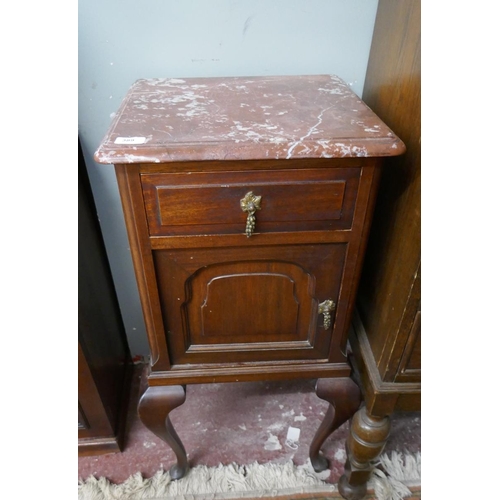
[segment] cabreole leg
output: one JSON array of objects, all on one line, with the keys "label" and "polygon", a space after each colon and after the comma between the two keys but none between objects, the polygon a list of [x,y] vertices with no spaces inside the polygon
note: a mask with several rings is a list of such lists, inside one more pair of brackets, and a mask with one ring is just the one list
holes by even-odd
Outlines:
[{"label": "cabreole leg", "polygon": [[138,413],[141,420],[148,429],[167,443],[171,447],[175,454],[178,462],[170,468],[170,475],[172,479],[180,479],[186,474],[189,468],[185,449],[172,424],[169,417],[169,413],[174,409],[184,403],[186,396],[185,387],[179,385],[175,386],[154,386],[147,389],[141,398],[138,407]]},{"label": "cabreole leg", "polygon": [[338,486],[340,492],[343,497],[349,500],[360,500],[366,495],[367,483],[373,469],[373,462],[382,452],[389,435],[390,427],[390,422],[389,417],[376,417],[369,414],[364,406],[356,412],[351,422],[350,431],[346,445],[347,457],[344,475],[340,478]]},{"label": "cabreole leg", "polygon": [[359,407],[361,400],[361,395],[360,390],[351,378],[345,377],[346,378],[318,379],[316,386],[316,393],[318,397],[326,401],[330,404],[325,417],[314,437],[310,447],[310,460],[315,471],[318,472],[325,470],[328,466],[328,460],[319,454],[320,449],[324,442],[336,429],[350,418],[356,411]]}]

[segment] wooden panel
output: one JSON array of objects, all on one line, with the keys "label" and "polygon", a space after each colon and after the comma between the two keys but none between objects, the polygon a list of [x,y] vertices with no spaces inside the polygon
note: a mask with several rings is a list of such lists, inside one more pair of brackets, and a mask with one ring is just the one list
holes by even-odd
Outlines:
[{"label": "wooden panel", "polygon": [[326,169],[283,171],[232,172],[230,168],[237,168],[239,164],[229,163],[227,172],[207,173],[170,173],[141,175],[150,234],[156,236],[164,235],[244,233],[247,214],[240,208],[240,200],[250,191],[261,198],[261,209],[256,212],[256,232],[340,229],[348,229],[351,224],[361,169]]},{"label": "wooden panel", "polygon": [[[262,342],[280,342],[288,340],[306,340],[297,335],[307,329],[310,319],[312,296],[305,304],[296,294],[308,289],[310,277],[294,264],[266,261],[245,263],[244,269],[240,262],[206,267],[191,280],[192,297],[185,307],[189,320],[190,329],[193,333],[191,340],[193,344],[203,344],[226,343],[237,344],[254,342],[258,339]],[[300,325],[299,312],[306,326]]]},{"label": "wooden panel", "polygon": [[146,327],[151,355],[151,364],[159,369],[168,369],[170,365],[168,354],[163,333],[164,329],[160,308],[148,232],[146,216],[144,212],[144,203],[138,166],[115,165],[115,170],[122,203],[135,273]]},{"label": "wooden panel", "polygon": [[[78,393],[79,421],[81,416],[83,417],[82,426],[79,425],[78,438],[95,438],[115,435],[115,423],[107,413],[102,399],[97,387],[90,367],[87,361],[81,344],[79,342],[78,349]],[[114,406],[109,409],[114,412],[116,409]]]},{"label": "wooden panel", "polygon": [[88,429],[89,425],[86,417],[80,403],[78,403],[78,429]]},{"label": "wooden panel", "polygon": [[409,382],[420,381],[421,377],[421,313],[420,310],[416,313],[404,350],[395,380],[397,382]]},{"label": "wooden panel", "polygon": [[421,388],[420,381],[416,382],[409,381],[401,382],[387,382],[382,380],[374,358],[368,337],[357,310],[353,318],[352,329],[349,336],[352,353],[350,359],[353,365],[356,377],[360,382],[367,411],[374,416],[383,417],[397,410],[416,411],[420,409],[420,396]]},{"label": "wooden panel", "polygon": [[413,327],[410,333],[409,343],[407,344],[408,356],[405,351],[403,355],[401,373],[407,373],[411,371],[420,371],[421,367],[421,314],[419,310],[416,316]]},{"label": "wooden panel", "polygon": [[[220,161],[213,160],[200,162],[201,161],[186,161],[173,163],[140,163],[139,168],[141,174],[149,174],[171,172],[181,173],[210,172],[215,172],[232,170],[245,171],[266,170],[264,171],[283,170],[312,169],[323,168],[344,168],[359,167],[363,164],[369,163],[373,161],[365,157],[359,157],[327,158],[318,158],[290,159],[286,161],[272,159],[245,161],[237,161],[232,160]],[[228,169],[228,165],[232,165],[232,169]]]},{"label": "wooden panel", "polygon": [[79,148],[78,239],[79,254],[78,287],[78,371],[79,453],[90,454],[119,450],[120,435],[126,413],[129,382],[130,355],[121,316],[101,233],[84,161]]},{"label": "wooden panel", "polygon": [[[395,381],[401,375],[401,363],[404,356],[409,357],[412,347],[416,340],[416,336],[415,327],[420,325],[421,287],[421,282],[420,265],[419,265],[410,288],[407,292],[407,301],[400,319],[398,332],[394,338],[391,354],[386,366],[385,381]],[[412,376],[403,381],[420,381],[420,371],[414,371]]]},{"label": "wooden panel", "polygon": [[[328,359],[330,347],[333,337],[339,345],[341,332],[337,333],[336,325],[324,330],[322,317],[317,314],[318,304],[327,299],[338,300],[346,250],[346,244],[328,244],[324,245],[298,245],[154,251],[163,315],[167,322],[167,335],[169,350],[173,364],[224,363],[279,360]],[[335,310],[332,314],[335,321]]]},{"label": "wooden panel", "polygon": [[400,136],[407,146],[407,153],[400,157],[387,159],[382,174],[379,194],[359,289],[358,306],[381,377],[385,381],[394,381],[415,312],[411,310],[420,298],[419,284],[414,284],[420,261],[420,161],[420,2],[401,2],[397,0],[380,0],[363,96],[366,103]]}]

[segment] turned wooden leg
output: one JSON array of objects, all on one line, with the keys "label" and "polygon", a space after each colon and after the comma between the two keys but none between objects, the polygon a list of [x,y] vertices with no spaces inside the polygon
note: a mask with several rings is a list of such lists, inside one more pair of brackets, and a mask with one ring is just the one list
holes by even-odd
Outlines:
[{"label": "turned wooden leg", "polygon": [[177,462],[169,471],[172,479],[180,479],[186,474],[189,468],[185,449],[172,424],[169,417],[169,413],[174,409],[184,403],[186,397],[185,388],[179,385],[177,386],[154,386],[147,389],[139,401],[138,410],[139,417],[145,426],[152,432],[163,440],[171,447],[177,457]]},{"label": "turned wooden leg", "polygon": [[344,475],[340,478],[338,486],[340,492],[343,497],[349,500],[360,500],[366,495],[367,487],[367,483],[371,475],[373,468],[373,461],[380,455],[384,448],[390,431],[390,422],[389,417],[376,417],[369,414],[364,406],[356,412],[351,422],[350,431],[346,444],[347,458]]},{"label": "turned wooden leg", "polygon": [[322,471],[328,468],[328,463],[327,459],[319,454],[320,449],[324,442],[336,429],[350,418],[356,411],[359,407],[361,400],[360,390],[351,378],[345,377],[346,378],[318,379],[316,386],[316,393],[318,397],[330,403],[325,417],[317,431],[310,446],[310,459],[313,467],[316,472]]}]

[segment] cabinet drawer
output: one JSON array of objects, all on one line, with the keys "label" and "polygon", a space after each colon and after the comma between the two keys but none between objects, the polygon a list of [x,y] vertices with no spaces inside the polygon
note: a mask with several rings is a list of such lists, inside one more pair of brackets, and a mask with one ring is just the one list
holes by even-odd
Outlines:
[{"label": "cabinet drawer", "polygon": [[154,236],[167,236],[199,234],[245,234],[247,213],[243,211],[240,202],[249,192],[261,197],[260,209],[255,212],[255,233],[318,230],[347,229],[351,227],[361,168],[339,168],[335,169],[311,169],[232,172],[158,173],[141,175],[142,184],[150,234]]}]

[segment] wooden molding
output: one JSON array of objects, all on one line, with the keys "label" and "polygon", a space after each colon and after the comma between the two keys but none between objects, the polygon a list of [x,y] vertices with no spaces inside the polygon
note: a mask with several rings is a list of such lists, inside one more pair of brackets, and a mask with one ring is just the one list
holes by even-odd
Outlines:
[{"label": "wooden molding", "polygon": [[357,309],[356,309],[353,316],[352,328],[349,339],[353,354],[352,362],[357,373],[361,380],[362,391],[364,395],[367,408],[370,413],[375,416],[385,416],[396,410],[407,410],[420,411],[420,404],[421,384],[416,382],[406,383],[389,382],[383,381],[380,374],[370,346],[369,340]]}]

